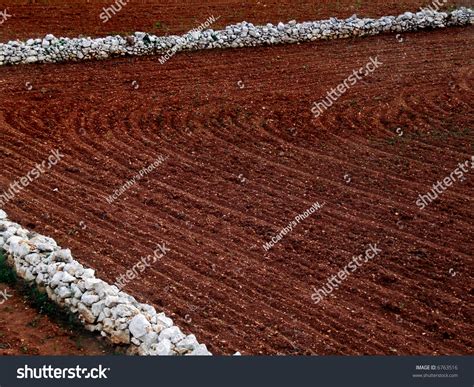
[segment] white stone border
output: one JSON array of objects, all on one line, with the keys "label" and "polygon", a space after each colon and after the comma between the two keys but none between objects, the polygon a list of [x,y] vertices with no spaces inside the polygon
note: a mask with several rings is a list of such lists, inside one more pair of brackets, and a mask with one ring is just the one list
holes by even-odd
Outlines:
[{"label": "white stone border", "polygon": [[407,12],[398,16],[385,16],[377,19],[352,17],[347,19],[332,18],[325,20],[299,23],[292,21],[275,25],[269,23],[263,26],[255,26],[251,23],[244,22],[228,26],[223,30],[214,31],[212,28],[204,31],[195,30],[180,36],[159,36],[138,32],[131,36],[110,36],[96,39],[86,38],[57,38],[50,34],[41,39],[30,39],[26,41],[10,41],[5,44],[0,44],[0,65],[27,63],[48,63],[94,59],[102,59],[119,56],[160,54],[163,58],[162,63],[178,51],[220,48],[230,48],[310,41],[358,36],[374,35],[386,32],[407,32],[427,28],[442,28],[450,26],[461,26],[474,24],[474,10],[465,8],[460,8],[449,13],[426,10],[415,13]]},{"label": "white stone border", "polygon": [[134,297],[95,277],[93,269],[87,268],[73,259],[69,249],[61,249],[53,239],[31,232],[8,220],[6,213],[0,209],[0,249],[5,251],[9,263],[21,279],[35,286],[40,290],[46,292],[50,299],[77,317],[89,331],[98,332],[114,344],[127,345],[127,354],[150,355],[211,355],[204,344],[199,344],[194,334],[186,335],[163,313],[157,313],[153,306],[137,302]]}]

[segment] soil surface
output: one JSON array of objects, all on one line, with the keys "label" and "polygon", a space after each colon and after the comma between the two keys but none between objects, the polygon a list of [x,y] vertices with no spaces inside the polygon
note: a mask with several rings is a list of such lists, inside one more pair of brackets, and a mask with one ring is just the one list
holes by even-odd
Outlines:
[{"label": "soil surface", "polygon": [[2,295],[0,299],[0,356],[11,355],[98,355],[114,354],[112,347],[87,332],[80,332],[43,314],[38,313],[37,309],[31,307],[29,301],[16,289],[4,284],[0,284]]},{"label": "soil surface", "polygon": [[[472,169],[422,211],[414,204],[419,196],[473,155],[474,27],[406,34],[239,50],[218,50],[177,54],[162,66],[155,57],[50,65],[0,67],[0,193],[58,148],[66,156],[4,206],[12,220],[56,239],[62,246],[71,248],[76,259],[96,269],[98,276],[112,282],[162,242],[171,250],[125,289],[168,314],[187,332],[195,333],[216,354],[368,354],[473,354],[472,294],[473,173]],[[314,288],[321,288],[354,257],[365,252],[369,244],[377,244],[382,253],[353,273],[332,294],[316,305],[311,298]],[[317,119],[309,109],[372,57],[384,64],[354,85]],[[326,206],[302,221],[267,253],[262,246],[317,200]],[[161,155],[168,157],[163,164],[140,178],[110,205],[105,199]],[[319,19],[295,6],[286,18]],[[396,2],[387,1],[367,4],[374,11],[377,3],[385,14]],[[30,35],[41,30],[33,26],[14,32]],[[232,21],[255,18],[238,15]],[[216,11],[204,11],[199,20]],[[46,19],[44,32],[52,32]],[[285,18],[276,13],[270,21]],[[231,8],[225,1],[220,7]]]},{"label": "soil surface", "polygon": [[[0,11],[6,10],[10,17],[0,27],[0,42],[12,39],[25,39],[35,37],[42,37],[50,33],[60,36],[75,37],[79,35],[98,36],[110,34],[128,34],[138,31],[150,32],[160,35],[183,33],[198,27],[212,15],[220,19],[210,27],[216,29],[245,20],[257,24],[285,22],[294,19],[300,21],[316,20],[332,17],[348,18],[355,13],[362,17],[379,17],[385,15],[397,15],[406,11],[418,11],[420,7],[431,6],[434,10],[433,1],[419,0],[373,0],[369,1],[355,0],[261,0],[219,0],[152,0],[129,1],[121,9],[114,0],[105,1],[89,0],[84,1],[74,0],[0,0]],[[474,6],[474,0],[455,0],[448,2],[449,7],[462,6]],[[109,11],[110,19],[106,23],[101,16],[105,8],[111,8],[112,4],[118,12]]]}]

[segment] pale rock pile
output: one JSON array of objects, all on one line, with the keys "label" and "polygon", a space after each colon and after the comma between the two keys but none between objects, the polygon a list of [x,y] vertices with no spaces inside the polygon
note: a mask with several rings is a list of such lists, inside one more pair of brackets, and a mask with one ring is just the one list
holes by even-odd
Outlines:
[{"label": "pale rock pile", "polygon": [[199,344],[194,335],[186,335],[163,313],[157,313],[154,307],[136,301],[134,297],[95,277],[93,269],[87,268],[74,260],[69,249],[61,249],[53,239],[31,232],[8,220],[6,213],[0,209],[0,250],[5,250],[9,264],[24,281],[34,284],[41,290],[47,293],[49,298],[79,318],[87,330],[99,332],[114,344],[127,345],[129,354],[148,355],[211,355],[204,344]]},{"label": "pale rock pile", "polygon": [[244,22],[228,26],[223,30],[208,29],[203,31],[192,31],[181,36],[157,36],[138,31],[132,36],[110,36],[102,38],[57,38],[50,34],[41,39],[30,39],[26,41],[10,41],[5,44],[0,44],[0,65],[27,63],[49,63],[65,61],[76,61],[90,59],[103,59],[116,56],[161,54],[168,58],[178,51],[220,48],[229,48],[299,42],[372,35],[387,32],[405,32],[428,28],[442,28],[450,26],[466,26],[474,23],[474,11],[466,8],[460,8],[449,13],[426,10],[415,13],[407,12],[398,16],[385,16],[378,19],[359,18],[355,15],[347,19],[331,18],[327,20],[297,23],[296,21],[274,25],[270,23],[259,26]]}]

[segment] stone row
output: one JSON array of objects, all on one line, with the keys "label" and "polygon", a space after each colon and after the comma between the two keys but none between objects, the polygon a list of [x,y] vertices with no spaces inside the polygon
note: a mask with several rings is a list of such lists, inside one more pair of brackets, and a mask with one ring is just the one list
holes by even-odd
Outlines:
[{"label": "stone row", "polygon": [[11,41],[0,45],[0,65],[30,63],[50,63],[66,61],[75,61],[123,56],[161,54],[160,63],[164,63],[177,52],[184,50],[194,50],[218,48],[230,48],[300,42],[360,36],[374,35],[386,32],[407,32],[422,29],[469,25],[474,23],[474,11],[463,7],[448,13],[435,11],[427,9],[416,13],[407,12],[398,16],[384,16],[377,19],[367,18],[359,18],[355,15],[346,19],[331,18],[326,20],[298,23],[294,20],[287,23],[256,25],[245,21],[219,30],[208,29],[204,30],[195,29],[183,35],[159,36],[136,31],[132,36],[110,36],[102,38],[57,38],[49,33],[45,37],[23,41]]},{"label": "stone row", "polygon": [[85,267],[73,258],[69,249],[63,249],[51,238],[26,230],[18,224],[8,220],[6,213],[0,209],[0,249],[5,252],[8,262],[22,280],[36,287],[47,294],[51,300],[78,318],[90,332],[98,332],[115,344],[127,346],[127,353],[133,355],[211,355],[204,344],[200,344],[193,334],[186,335],[163,313],[158,313],[153,306],[139,302],[132,296],[96,277],[93,269]]}]

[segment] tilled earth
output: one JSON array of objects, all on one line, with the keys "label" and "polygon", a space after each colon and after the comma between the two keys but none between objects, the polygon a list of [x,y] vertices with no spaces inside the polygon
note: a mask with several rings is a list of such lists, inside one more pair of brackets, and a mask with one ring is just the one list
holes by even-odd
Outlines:
[{"label": "tilled earth", "polygon": [[0,284],[0,290],[3,296],[0,300],[0,356],[13,355],[87,355],[93,356],[104,355],[113,355],[115,351],[113,347],[102,340],[97,340],[96,336],[84,331],[79,331],[62,321],[39,312],[36,308],[31,306],[31,301],[15,288],[4,284]]},{"label": "tilled earth", "polygon": [[[156,34],[181,34],[198,27],[211,16],[219,18],[210,28],[217,29],[222,28],[229,24],[238,23],[244,20],[258,24],[285,22],[294,19],[301,21],[317,20],[332,17],[348,18],[355,13],[362,17],[378,17],[386,15],[397,15],[406,11],[416,12],[421,7],[433,6],[434,1],[424,0],[373,0],[369,1],[355,0],[239,0],[151,0],[129,1],[120,11],[115,0],[0,0],[0,11],[7,10],[7,14],[11,16],[0,27],[0,41],[11,39],[25,39],[35,37],[42,37],[50,33],[60,36],[76,37],[81,34],[93,36],[102,36],[106,34],[128,34],[137,31],[152,32]],[[447,2],[444,7],[467,6],[474,7],[474,0],[455,0]],[[110,20],[104,23],[101,13],[113,5],[118,12],[109,11]]]},{"label": "tilled earth", "polygon": [[[4,206],[11,218],[25,226],[55,238],[62,246],[71,248],[76,259],[96,269],[99,276],[112,282],[162,242],[172,250],[125,288],[128,292],[166,312],[186,331],[192,332],[216,354],[327,354],[472,354],[472,266],[473,170],[422,211],[414,204],[419,196],[473,155],[473,113],[474,27],[400,35],[239,50],[220,50],[178,54],[161,66],[156,57],[70,64],[5,67],[0,69],[0,192],[46,158],[53,149],[59,149],[66,157]],[[377,57],[384,65],[355,85],[318,118],[312,116],[310,107],[372,57]],[[372,242],[383,251],[351,275],[333,294],[316,305],[311,298],[314,288],[320,288],[356,255],[362,254]],[[267,253],[261,246],[317,201],[326,205],[298,225]],[[162,154],[168,159],[110,204],[105,199]]]}]

